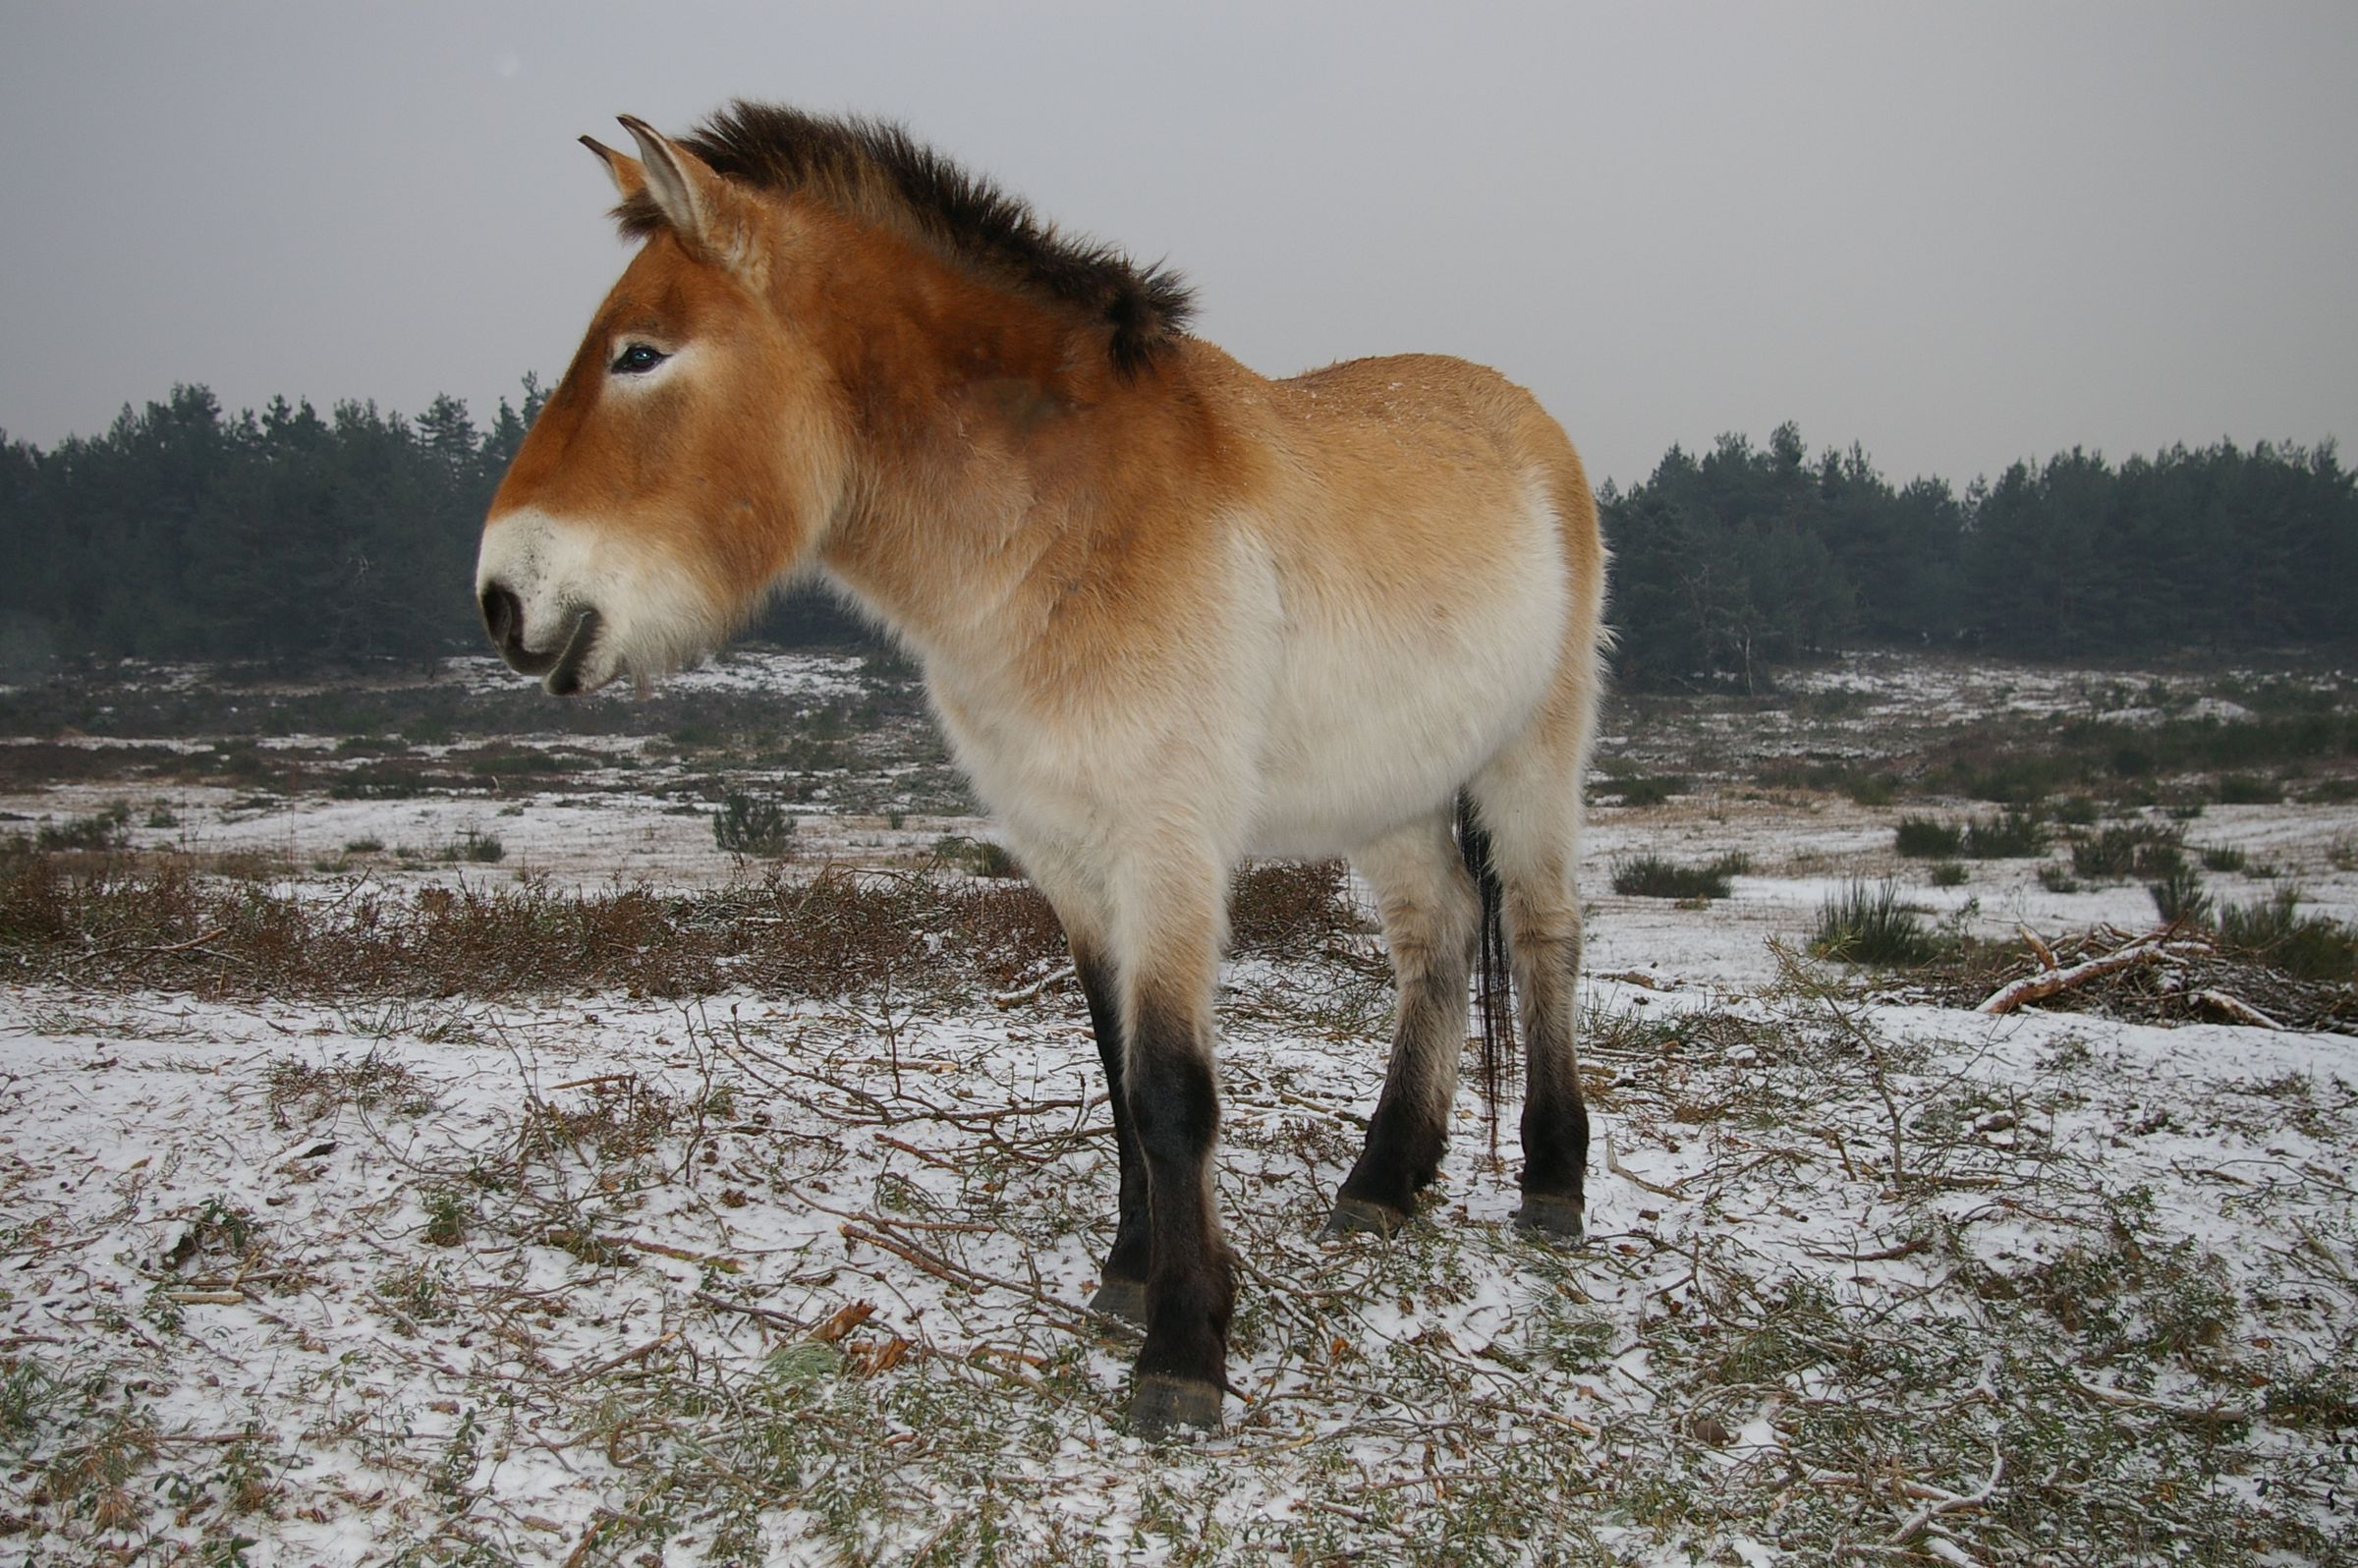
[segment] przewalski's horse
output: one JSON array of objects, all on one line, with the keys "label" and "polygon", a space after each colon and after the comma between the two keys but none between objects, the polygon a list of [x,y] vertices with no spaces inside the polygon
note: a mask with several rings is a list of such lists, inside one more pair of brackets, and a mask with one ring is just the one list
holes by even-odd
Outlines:
[{"label": "przewalski's horse", "polygon": [[1591,490],[1571,442],[1529,394],[1488,369],[1439,356],[1362,360],[1272,382],[1184,331],[1191,302],[1174,275],[1060,236],[1016,201],[888,127],[740,103],[678,142],[627,118],[638,159],[589,141],[620,188],[623,232],[643,242],[513,462],[488,515],[476,586],[490,634],[509,663],[560,696],[658,674],[715,645],[777,586],[805,572],[821,576],[913,649],[953,749],[1066,928],[1109,1081],[1120,1166],[1119,1219],[1097,1303],[1146,1321],[1130,1411],[1139,1429],[1218,1423],[1234,1284],[1212,1199],[1214,990],[1230,874],[1243,856],[1348,856],[1376,893],[1400,993],[1390,1065],[1362,1154],[1339,1191],[1336,1227],[1391,1229],[1439,1164],[1463,1043],[1482,901],[1451,835],[1461,792],[1491,845],[1527,1052],[1520,1224],[1578,1238],[1588,1128],[1574,1058],[1579,795],[1598,699],[1604,561]]}]

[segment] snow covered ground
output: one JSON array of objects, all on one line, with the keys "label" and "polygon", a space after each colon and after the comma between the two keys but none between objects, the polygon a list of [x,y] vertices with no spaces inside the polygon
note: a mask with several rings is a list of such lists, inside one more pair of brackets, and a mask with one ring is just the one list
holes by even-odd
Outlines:
[{"label": "snow covered ground", "polygon": [[[1958,802],[1881,806],[1727,780],[1595,817],[1586,1067],[1596,1117],[1588,1246],[1560,1254],[1513,1232],[1514,1104],[1490,1127],[1471,1088],[1434,1205],[1395,1241],[1315,1239],[1381,1083],[1386,999],[1367,939],[1225,970],[1220,1202],[1243,1270],[1225,1431],[1155,1448],[1121,1428],[1132,1332],[1086,1311],[1112,1216],[1113,1158],[1094,1042],[1069,983],[1005,1003],[942,976],[829,1002],[743,990],[684,1001],[609,993],[486,998],[129,990],[70,972],[0,991],[0,1543],[30,1563],[1603,1561],[2353,1562],[2358,1427],[2358,1038],[2055,1012],[1982,1017],[1796,955],[1824,896],[1858,876],[1899,876],[1910,901],[1979,932],[2152,924],[2137,884],[2049,892],[2029,862],[1981,862],[1945,890],[1891,854],[1899,814],[1981,811]],[[232,785],[177,784],[156,827],[143,789],[125,829],[137,845],[275,856],[277,884],[333,905],[360,881],[405,894],[464,876],[711,888],[742,872],[614,741],[615,767],[495,799],[340,800],[314,789],[254,807]],[[2357,807],[2211,806],[2187,833],[2275,874],[2213,876],[2235,899],[2297,881],[2319,913],[2358,918]],[[798,855],[907,862],[971,819],[829,811],[803,810]],[[1692,907],[1606,892],[1614,866],[1644,852],[1697,864],[1734,850],[1750,858],[1727,898]],[[123,783],[98,777],[0,798],[28,823],[101,811]],[[471,828],[503,842],[495,865],[398,860],[389,846],[449,844]],[[1943,708],[1957,683],[1877,667],[1851,680]]]}]

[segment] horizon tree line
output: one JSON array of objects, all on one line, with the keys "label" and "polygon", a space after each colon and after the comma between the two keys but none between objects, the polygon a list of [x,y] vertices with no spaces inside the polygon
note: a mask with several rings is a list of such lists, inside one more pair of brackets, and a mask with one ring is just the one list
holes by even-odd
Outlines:
[{"label": "horizon tree line", "polygon": [[[1761,446],[1727,433],[1700,456],[1674,445],[1644,482],[1599,490],[1609,546],[1615,678],[1635,687],[1766,686],[1778,668],[1863,646],[1966,649],[2043,659],[2358,649],[2358,484],[2331,443],[2178,446],[2117,465],[2079,447],[1958,488],[1936,476],[1893,485],[1857,444],[1812,455],[1790,421]],[[393,660],[427,663],[483,645],[470,591],[476,538],[491,495],[546,395],[532,377],[479,427],[464,402],[444,395],[408,419],[367,402],[338,402],[324,418],[307,401],[227,415],[209,389],[194,384],[120,415],[105,432],[41,447],[0,440],[0,681],[96,657],[250,661],[284,670]],[[788,644],[870,641],[875,635],[820,591],[788,594],[756,623],[752,634]]]}]

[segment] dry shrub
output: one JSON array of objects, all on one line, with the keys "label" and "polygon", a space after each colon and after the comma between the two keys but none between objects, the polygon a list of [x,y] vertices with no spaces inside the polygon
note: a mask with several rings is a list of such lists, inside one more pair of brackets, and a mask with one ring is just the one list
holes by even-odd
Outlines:
[{"label": "dry shrub", "polygon": [[121,946],[168,942],[202,930],[196,921],[208,903],[208,895],[185,867],[167,865],[152,872],[139,873],[126,862],[112,857],[84,863],[81,858],[25,853],[0,858],[0,955],[13,958],[18,951],[78,946],[94,957]]},{"label": "dry shrub", "polygon": [[766,909],[753,917],[749,977],[763,989],[836,996],[867,988],[889,976],[908,976],[928,957],[923,919],[935,886],[926,873],[867,872],[832,866],[805,883],[773,879],[764,885]]},{"label": "dry shrub", "polygon": [[892,983],[927,987],[964,981],[1004,984],[1063,952],[1062,933],[1045,900],[1027,885],[981,885],[947,875],[828,868],[805,882],[778,876],[714,892],[669,896],[636,885],[574,894],[529,878],[504,887],[430,886],[412,896],[371,890],[327,908],[258,886],[199,874],[176,858],[142,863],[117,857],[87,868],[45,855],[0,858],[0,980],[61,979],[220,994],[430,997],[619,990],[649,996],[703,996],[738,982],[782,995],[842,996]]},{"label": "dry shrub", "polygon": [[1065,949],[1065,934],[1049,902],[1028,883],[979,886],[962,890],[965,914],[958,924],[959,937],[969,945],[964,959],[988,984],[1009,985],[1031,974],[1041,960],[1059,956]]},{"label": "dry shrub", "polygon": [[590,1150],[603,1160],[622,1161],[652,1154],[686,1109],[678,1098],[631,1074],[590,1083],[568,1101],[535,1100],[528,1106],[519,1131],[519,1147],[528,1153],[547,1157],[566,1150]]},{"label": "dry shrub", "polygon": [[640,995],[686,995],[719,988],[729,927],[693,921],[695,899],[658,896],[643,885],[577,894],[555,892],[536,880],[494,892],[462,886],[425,888],[406,909],[400,901],[378,901],[357,912],[355,924],[368,924],[373,939],[351,938],[351,961],[378,977],[363,987],[382,994],[447,994],[616,987]]},{"label": "dry shrub", "polygon": [[73,782],[163,776],[173,772],[183,758],[176,749],[160,745],[91,746],[50,741],[28,741],[0,748],[0,787],[15,792]]},{"label": "dry shrub", "polygon": [[980,884],[934,873],[828,868],[805,883],[774,879],[764,886],[775,913],[764,924],[752,973],[765,988],[834,996],[870,989],[891,979],[897,985],[962,974],[991,984],[1009,984],[1064,951],[1063,931],[1046,900],[1028,884]]},{"label": "dry shrub", "polygon": [[421,1107],[432,1104],[431,1092],[425,1081],[405,1064],[372,1051],[361,1060],[309,1063],[289,1058],[274,1060],[267,1069],[268,1106],[273,1127],[290,1128],[298,1116],[306,1123],[321,1119],[349,1104],[369,1111],[384,1106]]},{"label": "dry shrub", "polygon": [[1346,865],[1337,859],[1318,862],[1247,864],[1236,875],[1231,889],[1230,929],[1235,952],[1263,956],[1292,956],[1318,950],[1336,936],[1362,928],[1362,920],[1349,897]]}]

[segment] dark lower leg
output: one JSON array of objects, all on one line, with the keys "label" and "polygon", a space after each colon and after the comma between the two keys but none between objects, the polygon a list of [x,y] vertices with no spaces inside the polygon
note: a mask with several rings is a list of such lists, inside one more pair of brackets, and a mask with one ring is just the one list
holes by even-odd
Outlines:
[{"label": "dark lower leg", "polygon": [[1135,1008],[1124,1081],[1150,1196],[1151,1260],[1146,1288],[1147,1337],[1140,1354],[1132,1417],[1142,1427],[1157,1429],[1175,1423],[1216,1424],[1225,1377],[1225,1348],[1234,1296],[1232,1260],[1220,1235],[1211,1200],[1210,1159],[1219,1118],[1207,1035],[1188,1007],[1155,1003],[1148,993]]},{"label": "dark lower leg", "polygon": [[1576,1061],[1576,985],[1581,944],[1578,915],[1568,910],[1535,921],[1516,933],[1514,958],[1517,983],[1521,987],[1528,1065],[1527,1095],[1520,1126],[1525,1159],[1522,1181],[1524,1203],[1516,1220],[1526,1226],[1576,1239],[1583,1232],[1585,1169],[1590,1130]]},{"label": "dark lower leg", "polygon": [[1074,948],[1076,970],[1089,1009],[1106,1078],[1118,1151],[1119,1175],[1118,1218],[1114,1240],[1100,1271],[1100,1287],[1092,1305],[1097,1310],[1144,1321],[1145,1286],[1151,1262],[1147,1175],[1126,1096],[1124,1083],[1125,1043],[1121,1026],[1118,994],[1110,966],[1092,948],[1076,940]]},{"label": "dark lower leg", "polygon": [[1454,1052],[1462,1049],[1463,1008],[1450,1000],[1462,994],[1466,979],[1461,969],[1445,978],[1428,971],[1403,992],[1387,1080],[1372,1118],[1364,1150],[1342,1185],[1329,1230],[1374,1229],[1388,1231],[1412,1212],[1415,1197],[1436,1175],[1446,1143],[1446,1120],[1456,1082]]},{"label": "dark lower leg", "polygon": [[1372,1229],[1389,1233],[1412,1213],[1416,1195],[1438,1174],[1467,1033],[1466,992],[1481,903],[1451,833],[1446,812],[1370,845],[1354,862],[1376,890],[1398,990],[1398,1009],[1389,1066],[1362,1153],[1342,1184],[1327,1233]]}]

